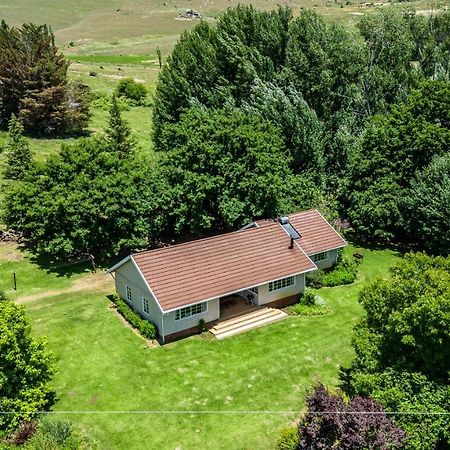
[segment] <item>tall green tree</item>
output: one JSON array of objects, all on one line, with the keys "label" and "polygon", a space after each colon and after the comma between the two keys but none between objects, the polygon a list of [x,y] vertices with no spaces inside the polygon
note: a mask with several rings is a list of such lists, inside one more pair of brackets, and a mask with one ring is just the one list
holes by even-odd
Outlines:
[{"label": "tall green tree", "polygon": [[115,93],[112,95],[111,106],[109,113],[109,121],[108,126],[106,129],[106,140],[109,151],[115,153],[121,157],[125,157],[129,156],[133,149],[135,144],[135,142],[132,136],[130,127],[122,117]]},{"label": "tall green tree", "polygon": [[386,112],[391,104],[405,100],[414,81],[414,70],[413,61],[415,56],[416,44],[413,32],[416,20],[415,11],[395,8],[390,8],[363,17],[358,26],[366,44],[367,52],[367,64],[363,80],[363,91],[366,110],[369,115]]},{"label": "tall green tree", "polygon": [[55,371],[54,360],[51,354],[45,349],[45,342],[41,339],[32,338],[30,323],[26,317],[24,308],[5,298],[0,295],[0,412],[14,412],[14,414],[0,414],[0,431],[13,431],[21,421],[32,419],[36,412],[46,410],[52,407],[56,399],[51,383]]},{"label": "tall green tree", "polygon": [[28,171],[32,162],[32,154],[27,140],[23,135],[24,128],[20,121],[16,118],[15,114],[11,116],[8,127],[8,133],[4,149],[7,155],[5,172],[4,174],[6,178],[15,179],[22,179]]},{"label": "tall green tree", "polygon": [[26,131],[38,134],[59,134],[69,131],[80,131],[86,125],[89,118],[89,108],[85,88],[81,88],[79,84],[69,85],[67,74],[69,63],[63,56],[55,44],[53,32],[47,25],[37,26],[33,24],[25,24],[20,28],[10,27],[3,20],[0,25],[0,125],[5,126],[13,113],[19,117],[24,126]]},{"label": "tall green tree", "polygon": [[62,258],[89,253],[101,257],[109,257],[132,250],[144,248],[164,230],[165,217],[164,210],[168,202],[164,182],[150,161],[125,156],[117,157],[117,153],[110,150],[103,139],[82,139],[71,145],[63,145],[58,155],[49,158],[43,165],[35,167],[24,179],[22,183],[11,190],[6,197],[6,209],[5,220],[8,226],[22,231],[27,242],[36,252]]},{"label": "tall green tree", "polygon": [[416,172],[423,170],[431,161],[433,157],[446,154],[450,146],[450,83],[429,80],[423,83],[416,89],[411,92],[406,102],[395,105],[389,114],[374,117],[365,132],[352,158],[349,169],[348,183],[346,187],[347,211],[351,224],[362,237],[369,237],[378,241],[411,240],[406,233],[406,215],[404,199],[408,197],[410,188]]},{"label": "tall green tree", "polygon": [[432,253],[446,255],[450,254],[450,152],[441,156],[435,157],[427,167],[414,178],[408,196],[404,199],[406,204],[406,219],[411,240],[418,243],[421,247]]},{"label": "tall green tree", "polygon": [[366,314],[355,328],[352,342],[356,356],[348,373],[347,384],[351,395],[370,396],[382,403],[397,424],[407,431],[408,437],[405,448],[409,450],[429,449],[438,450],[449,447],[450,441],[450,423],[448,419],[450,394],[448,363],[450,356],[450,257],[435,257],[410,253],[393,268],[388,278],[376,281],[361,291],[360,300]]},{"label": "tall green tree", "polygon": [[294,173],[309,173],[315,177],[319,185],[323,180],[325,167],[323,142],[324,138],[323,124],[318,119],[315,113],[308,105],[299,91],[292,85],[281,87],[269,82],[264,82],[256,79],[248,100],[243,102],[242,109],[245,113],[261,117],[279,127],[283,137],[285,147],[289,151],[291,158],[291,167]]},{"label": "tall green tree", "polygon": [[162,128],[167,124],[177,122],[182,112],[192,106],[202,105],[211,108],[221,108],[227,105],[238,105],[249,96],[251,85],[257,77],[265,81],[272,80],[284,65],[289,25],[293,13],[288,8],[280,8],[276,11],[267,12],[254,10],[251,6],[240,6],[230,9],[220,17],[216,27],[209,26],[206,22],[202,22],[192,30],[183,34],[161,71],[156,90],[153,118],[154,126],[154,140],[157,149],[163,150],[161,143]]},{"label": "tall green tree", "polygon": [[170,185],[172,194],[171,216],[175,230],[196,232],[212,229],[230,230],[243,225],[258,217],[271,217],[282,211],[285,207],[292,180],[292,174],[289,168],[290,158],[285,149],[278,129],[272,124],[256,116],[249,116],[236,109],[230,110],[209,110],[202,108],[193,108],[185,113],[178,124],[167,126],[163,135],[162,143],[169,151],[162,155],[162,164]]}]

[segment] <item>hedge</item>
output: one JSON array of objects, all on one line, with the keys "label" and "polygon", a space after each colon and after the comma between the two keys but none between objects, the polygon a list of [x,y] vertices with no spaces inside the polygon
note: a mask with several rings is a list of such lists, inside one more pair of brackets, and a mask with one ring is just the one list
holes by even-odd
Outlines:
[{"label": "hedge", "polygon": [[116,307],[119,312],[125,319],[129,324],[135,328],[145,337],[149,339],[155,339],[157,334],[157,329],[155,325],[147,320],[142,318],[140,315],[133,310],[131,308],[117,293],[111,296],[112,301],[116,306]]}]

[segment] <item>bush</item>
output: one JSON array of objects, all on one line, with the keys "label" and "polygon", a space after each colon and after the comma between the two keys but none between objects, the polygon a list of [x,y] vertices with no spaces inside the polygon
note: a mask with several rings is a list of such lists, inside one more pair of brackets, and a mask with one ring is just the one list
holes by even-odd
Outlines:
[{"label": "bush", "polygon": [[326,303],[323,298],[316,294],[315,294],[313,290],[308,288],[301,294],[300,294],[298,303],[288,308],[288,311],[292,314],[298,316],[315,316],[327,314],[330,310],[330,307]]},{"label": "bush", "polygon": [[363,397],[355,397],[347,404],[341,395],[329,393],[324,386],[320,384],[307,399],[308,411],[299,425],[299,450],[340,448],[338,449],[397,449],[404,448],[403,444],[407,434],[401,429],[395,426],[380,404],[371,398]]},{"label": "bush", "polygon": [[312,306],[316,304],[316,296],[312,290],[307,288],[304,292],[300,294],[299,301],[299,303],[308,306]]},{"label": "bush", "polygon": [[83,436],[74,431],[70,421],[56,421],[45,418],[39,422],[37,431],[24,448],[32,450],[59,450],[89,450],[97,447],[95,443],[85,436]]},{"label": "bush", "polygon": [[207,327],[204,319],[200,319],[199,322],[199,329],[200,333],[204,333],[208,331],[208,329]]},{"label": "bush", "polygon": [[143,84],[138,83],[132,78],[126,78],[121,80],[120,80],[116,88],[116,95],[119,97],[123,97],[134,102],[136,106],[140,106],[145,100],[147,96],[147,90]]},{"label": "bush", "polygon": [[344,257],[329,271],[322,270],[318,270],[306,275],[306,285],[317,289],[324,286],[329,287],[350,284],[354,282],[357,276],[358,260]]},{"label": "bush", "polygon": [[276,450],[296,450],[298,446],[299,442],[299,438],[298,431],[296,426],[289,426],[284,428],[283,428],[276,442],[275,447]]},{"label": "bush", "polygon": [[12,444],[16,446],[22,445],[32,437],[36,431],[37,426],[35,421],[22,421],[18,427],[10,436],[7,441],[7,442]]},{"label": "bush", "polygon": [[116,306],[119,312],[125,319],[129,324],[135,328],[145,337],[149,339],[156,339],[157,330],[155,325],[147,320],[142,318],[139,314],[132,310],[129,305],[116,294],[114,294],[111,299]]}]

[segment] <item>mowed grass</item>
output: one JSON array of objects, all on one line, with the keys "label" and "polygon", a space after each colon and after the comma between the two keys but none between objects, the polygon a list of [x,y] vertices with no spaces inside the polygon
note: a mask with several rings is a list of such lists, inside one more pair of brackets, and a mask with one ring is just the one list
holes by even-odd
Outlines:
[{"label": "mowed grass", "polygon": [[[88,285],[77,292],[63,292],[25,303],[35,335],[47,335],[49,348],[55,353],[58,369],[54,382],[59,399],[55,407],[56,412],[72,411],[76,414],[62,414],[95,438],[102,449],[200,449],[272,449],[281,427],[297,419],[304,406],[305,395],[314,383],[338,384],[339,367],[350,362],[353,354],[350,343],[352,328],[363,312],[356,298],[361,288],[378,276],[385,276],[398,257],[392,252],[357,249],[365,255],[357,282],[352,285],[322,289],[320,293],[331,304],[332,312],[326,316],[302,318],[295,317],[221,341],[196,336],[163,346],[150,347],[120,320],[111,308],[106,296],[109,290],[95,291]],[[53,287],[55,279],[44,271],[38,280],[35,266],[26,258],[16,263],[24,266],[40,286],[47,281]],[[0,262],[4,262],[5,255],[0,253]],[[4,273],[4,266],[0,266],[0,276]],[[62,278],[61,283],[71,282]]]}]

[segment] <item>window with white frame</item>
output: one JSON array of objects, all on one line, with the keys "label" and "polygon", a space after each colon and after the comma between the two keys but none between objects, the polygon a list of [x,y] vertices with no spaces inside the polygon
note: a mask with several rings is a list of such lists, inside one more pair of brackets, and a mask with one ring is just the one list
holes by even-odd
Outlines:
[{"label": "window with white frame", "polygon": [[294,276],[290,276],[285,278],[279,279],[272,282],[269,282],[269,292],[285,288],[289,286],[291,286],[295,284],[295,278]]},{"label": "window with white frame", "polygon": [[328,252],[322,252],[314,255],[312,255],[312,260],[315,262],[322,261],[328,259]]},{"label": "window with white frame", "polygon": [[257,286],[255,287],[249,289],[249,290],[257,295],[258,295],[258,288]]},{"label": "window with white frame", "polygon": [[148,299],[147,299],[143,297],[142,300],[142,304],[143,312],[146,314],[150,313],[149,312],[149,304]]},{"label": "window with white frame", "polygon": [[132,291],[130,287],[128,286],[126,286],[126,300],[131,303],[132,301]]},{"label": "window with white frame", "polygon": [[207,311],[207,302],[197,304],[193,305],[176,310],[175,319],[176,320],[178,320],[197,315]]}]

